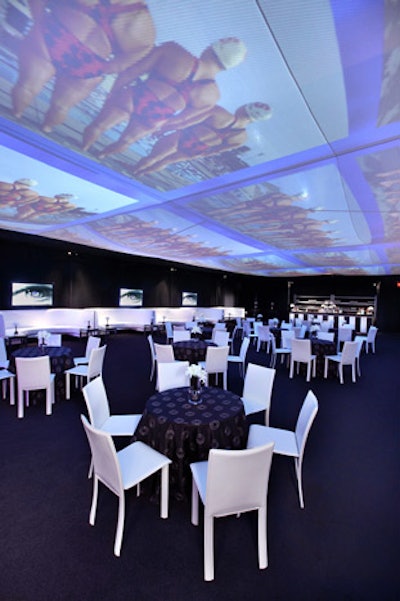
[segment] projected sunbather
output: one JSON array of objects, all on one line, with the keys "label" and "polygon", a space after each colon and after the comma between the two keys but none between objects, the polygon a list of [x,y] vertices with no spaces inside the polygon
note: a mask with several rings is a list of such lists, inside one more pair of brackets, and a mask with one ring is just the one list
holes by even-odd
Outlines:
[{"label": "projected sunbather", "polygon": [[66,2],[30,0],[34,26],[20,45],[18,80],[12,91],[13,112],[17,117],[21,116],[47,82],[55,76],[54,90],[52,94],[50,107],[44,119],[43,130],[48,131],[65,120],[69,109],[88,96],[91,91],[101,82],[105,74],[120,72],[142,58],[152,49],[155,38],[155,27],[145,2],[130,0],[72,0]]},{"label": "projected sunbather", "polygon": [[[182,161],[220,153],[240,147],[246,142],[247,136],[246,128],[251,122],[268,119],[271,115],[271,108],[266,104],[257,102],[247,104],[237,108],[235,115],[218,105],[212,108],[203,121],[190,127],[185,128],[163,136],[156,142],[150,154],[139,161],[134,170],[135,176],[164,169],[168,165]],[[173,120],[167,122],[167,127],[173,128]]]},{"label": "projected sunbather", "polygon": [[86,129],[83,138],[83,146],[86,150],[96,141],[103,132],[127,120],[128,124],[118,140],[104,149],[100,156],[120,152],[136,141],[156,131],[172,117],[179,114],[182,124],[200,121],[204,116],[219,100],[220,94],[215,78],[219,72],[237,65],[245,59],[246,49],[242,41],[235,38],[227,38],[218,41],[206,48],[198,59],[176,42],[167,42],[156,47],[143,59],[119,76],[100,113]]}]

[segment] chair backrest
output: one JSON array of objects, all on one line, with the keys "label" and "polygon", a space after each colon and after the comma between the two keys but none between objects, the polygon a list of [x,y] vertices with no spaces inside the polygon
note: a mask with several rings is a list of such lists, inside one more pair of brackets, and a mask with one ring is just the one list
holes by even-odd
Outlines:
[{"label": "chair backrest", "polygon": [[225,346],[213,347],[207,347],[205,363],[205,370],[209,373],[221,373],[227,371],[228,367],[228,362],[229,346]]},{"label": "chair backrest", "polygon": [[265,325],[260,325],[258,328],[258,337],[259,341],[269,341],[270,337],[270,330],[269,326]]},{"label": "chair backrest", "polygon": [[81,414],[81,420],[85,430],[91,450],[94,472],[100,481],[117,495],[122,496],[124,490],[120,467],[114,443],[110,434],[99,430],[90,425],[86,417]]},{"label": "chair backrest", "polygon": [[199,324],[198,323],[198,322],[194,320],[185,323],[185,329],[189,330],[190,331]]},{"label": "chair backrest", "polygon": [[275,369],[262,366],[255,364],[249,363],[247,367],[244,383],[242,397],[247,400],[259,403],[261,407],[269,408],[276,371]]},{"label": "chair backrest", "polygon": [[265,507],[267,502],[268,484],[273,451],[274,443],[269,443],[265,445],[243,450],[232,450],[210,449],[208,460],[206,494],[204,511],[206,516],[220,517],[232,514],[240,513]]},{"label": "chair backrest", "polygon": [[154,348],[156,356],[157,361],[160,363],[165,362],[163,363],[173,362],[175,359],[174,353],[172,345],[166,345],[162,344],[154,343]]},{"label": "chair backrest", "polygon": [[357,342],[358,347],[357,348],[357,356],[359,359],[363,345],[365,339],[364,336],[355,336],[354,342]]},{"label": "chair backrest", "polygon": [[226,330],[226,326],[225,323],[221,322],[216,322],[214,327],[216,331],[224,331]]},{"label": "chair backrest", "polygon": [[7,368],[9,364],[9,360],[7,358],[7,353],[6,349],[5,340],[3,337],[0,337],[0,368]]},{"label": "chair backrest", "polygon": [[245,359],[249,348],[250,340],[248,337],[244,337],[242,342],[241,345],[239,353],[240,358],[244,361]]},{"label": "chair backrest", "polygon": [[44,355],[39,357],[15,357],[16,372],[18,381],[18,386],[23,390],[38,390],[46,388],[50,385],[50,376],[51,372],[50,363],[50,359],[48,355]]},{"label": "chair backrest", "polygon": [[292,325],[290,322],[282,321],[281,324],[281,330],[291,330],[293,326]]},{"label": "chair backrest", "polygon": [[173,338],[173,332],[172,323],[170,322],[165,322],[165,327],[166,335],[168,340]]},{"label": "chair backrest", "polygon": [[229,332],[225,330],[216,330],[214,336],[213,342],[219,346],[224,346],[228,345],[229,341]]},{"label": "chair backrest", "polygon": [[98,348],[93,349],[90,354],[87,373],[88,381],[102,374],[103,364],[106,350],[107,346],[105,345]]},{"label": "chair backrest", "polygon": [[191,332],[187,330],[183,329],[184,330],[178,330],[174,329],[173,332],[173,342],[183,341],[190,340],[191,338]]},{"label": "chair backrest", "polygon": [[163,363],[159,363],[157,367],[158,371],[158,388],[159,392],[174,388],[189,386],[190,380],[188,373],[189,361],[178,361],[180,362]]},{"label": "chair backrest", "polygon": [[304,362],[309,362],[311,355],[311,341],[308,339],[297,339],[293,338],[292,341],[291,352],[291,356],[293,361]]},{"label": "chair backrest", "polygon": [[377,327],[375,326],[370,326],[367,335],[367,343],[369,343],[374,342],[376,337],[377,331]]},{"label": "chair backrest", "polygon": [[151,356],[153,363],[156,359],[156,354],[154,346],[154,342],[153,338],[151,334],[150,333],[147,337],[151,353]]},{"label": "chair backrest", "polygon": [[62,344],[62,335],[60,334],[49,334],[46,340],[46,344],[47,346],[60,347]]},{"label": "chair backrest", "polygon": [[94,348],[99,348],[99,347],[101,343],[101,338],[96,336],[88,336],[87,342],[86,344],[85,357],[89,360],[91,352]]},{"label": "chair backrest", "polygon": [[317,332],[317,338],[321,340],[324,340],[333,342],[334,340],[334,332],[329,332],[321,330]]},{"label": "chair backrest", "polygon": [[313,422],[318,411],[318,402],[316,397],[313,392],[309,390],[303,402],[303,404],[299,413],[296,425],[295,432],[300,461],[301,463],[306,442]]},{"label": "chair backrest", "polygon": [[4,317],[2,313],[0,313],[0,337],[4,339],[6,335],[5,328],[5,326]]},{"label": "chair backrest", "polygon": [[91,425],[96,428],[100,428],[110,416],[109,402],[103,380],[100,375],[89,382],[82,390],[88,413]]},{"label": "chair backrest", "polygon": [[338,342],[340,342],[351,341],[353,336],[353,330],[351,327],[347,326],[342,326],[338,328]]},{"label": "chair backrest", "polygon": [[294,330],[282,330],[281,333],[281,348],[288,348],[290,349],[292,345],[292,341],[294,338],[295,333]]},{"label": "chair backrest", "polygon": [[343,346],[341,357],[341,364],[353,364],[357,356],[359,348],[359,341],[346,341]]}]

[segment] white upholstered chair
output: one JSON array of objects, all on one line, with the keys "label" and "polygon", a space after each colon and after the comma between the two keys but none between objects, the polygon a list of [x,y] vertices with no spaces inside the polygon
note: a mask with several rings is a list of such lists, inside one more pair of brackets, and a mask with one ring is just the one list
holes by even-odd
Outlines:
[{"label": "white upholstered chair", "polygon": [[190,380],[188,373],[189,361],[175,361],[173,362],[169,362],[159,363],[157,367],[158,379],[158,391],[162,392],[169,389],[189,386]]},{"label": "white upholstered chair", "polygon": [[246,356],[249,348],[250,340],[248,337],[244,337],[241,344],[239,355],[228,355],[228,363],[235,363],[239,365],[239,372],[243,378],[244,376],[245,370]]},{"label": "white upholstered chair", "polygon": [[229,346],[225,346],[213,347],[209,346],[207,348],[205,361],[198,361],[199,365],[207,372],[207,386],[209,383],[209,375],[215,375],[217,381],[218,379],[218,375],[222,373],[223,385],[224,390],[227,390],[227,380],[228,362]]},{"label": "white upholstered chair", "polygon": [[342,352],[335,355],[325,355],[324,376],[327,379],[329,361],[337,363],[340,382],[342,384],[344,383],[343,368],[346,365],[351,366],[353,383],[356,382],[357,360],[361,349],[361,345],[360,341],[345,341]]},{"label": "white upholstered chair", "polygon": [[274,453],[293,457],[298,487],[298,491],[300,507],[304,509],[304,502],[302,482],[302,469],[305,447],[311,427],[318,411],[318,401],[311,389],[307,394],[303,402],[297,421],[295,431],[263,426],[256,424],[250,425],[247,446],[247,448],[253,448],[274,442]]},{"label": "white upholstered chair", "polygon": [[96,336],[88,336],[86,345],[85,354],[84,356],[74,358],[74,364],[75,366],[84,364],[88,365],[91,352],[94,348],[99,348],[101,342],[101,338]]},{"label": "white upholstered chair", "polygon": [[310,381],[311,373],[314,378],[316,374],[316,355],[313,355],[311,351],[311,341],[308,339],[300,340],[302,339],[293,339],[291,348],[290,369],[289,377],[293,378],[295,364],[297,364],[297,374],[299,371],[299,366],[302,362],[307,365],[307,374],[306,378],[308,383]]},{"label": "white upholstered chair", "polygon": [[24,418],[24,405],[29,403],[29,391],[46,390],[46,415],[52,415],[52,408],[55,398],[54,383],[55,375],[51,373],[50,360],[49,355],[44,355],[39,357],[16,357],[15,361],[16,369],[18,393],[17,414],[18,418]]},{"label": "white upholstered chair", "polygon": [[86,433],[91,450],[93,465],[93,493],[89,519],[89,524],[94,525],[96,516],[99,482],[103,484],[118,497],[118,517],[114,547],[114,555],[120,556],[124,528],[125,514],[125,491],[134,487],[153,474],[161,471],[161,486],[160,517],[166,519],[168,515],[169,465],[171,461],[165,456],[142,442],[135,442],[117,452],[114,443],[110,434],[97,429],[90,425],[85,416],[81,415],[81,420]]},{"label": "white upholstered chair", "polygon": [[251,511],[258,511],[258,560],[260,570],[268,567],[267,544],[267,507],[268,485],[273,449],[273,444],[269,443],[254,449],[236,450],[230,450],[210,449],[208,461],[192,463],[190,467],[192,472],[192,501],[191,520],[193,525],[199,525],[199,496],[204,506],[204,580],[209,581],[214,580],[214,518],[240,514]]},{"label": "white upholstered chair", "polygon": [[96,377],[102,375],[103,366],[106,348],[106,345],[93,349],[91,352],[88,365],[78,365],[65,371],[66,383],[66,400],[70,399],[71,381],[70,383],[71,376],[75,376],[75,381],[84,382],[84,381],[89,382]]},{"label": "white upholstered chair", "polygon": [[275,369],[249,363],[247,367],[242,396],[242,401],[244,405],[245,414],[248,415],[264,411],[265,413],[265,425],[269,426],[269,416],[271,399],[274,380],[276,371]]}]

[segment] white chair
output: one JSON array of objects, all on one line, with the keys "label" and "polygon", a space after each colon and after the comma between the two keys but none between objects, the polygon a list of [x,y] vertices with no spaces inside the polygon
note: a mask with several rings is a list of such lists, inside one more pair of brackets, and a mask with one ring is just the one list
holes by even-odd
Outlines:
[{"label": "white chair", "polygon": [[74,364],[75,366],[84,364],[88,365],[91,352],[94,348],[99,348],[101,341],[101,337],[92,336],[88,336],[86,346],[85,352],[85,356],[79,357],[74,357]]},{"label": "white chair", "polygon": [[10,405],[15,405],[15,384],[14,386],[15,378],[15,374],[3,368],[4,369],[0,369],[0,380],[2,383],[2,399],[4,400],[6,396],[7,392],[7,381],[9,385],[9,395]]},{"label": "white chair", "polygon": [[172,323],[170,322],[165,322],[165,329],[167,341],[167,343],[172,343],[173,339],[173,332]]},{"label": "white chair", "polygon": [[230,345],[231,349],[230,349],[233,354],[234,347],[234,343],[237,338],[243,339],[243,331],[241,326],[235,325],[231,335],[229,337],[228,342]]},{"label": "white chair", "polygon": [[118,511],[118,517],[114,548],[114,555],[120,556],[125,517],[125,491],[139,484],[151,475],[161,471],[161,488],[160,517],[164,519],[168,517],[169,465],[171,461],[163,455],[142,442],[135,442],[117,452],[111,435],[91,426],[85,416],[81,415],[81,419],[86,433],[91,450],[93,465],[93,493],[89,521],[90,525],[94,525],[96,516],[98,493],[98,483],[102,483],[119,498]]},{"label": "white chair", "polygon": [[372,352],[375,353],[375,341],[377,333],[378,328],[374,326],[370,326],[369,328],[366,336],[361,336],[359,337],[363,339],[363,343],[365,343],[365,348],[367,354],[369,351],[369,347],[371,347]]},{"label": "white chair", "polygon": [[305,447],[310,430],[318,410],[318,401],[311,389],[306,396],[298,416],[295,431],[293,431],[254,424],[250,425],[247,448],[254,448],[274,441],[274,453],[293,457],[298,486],[298,491],[300,507],[304,509],[304,502],[302,482],[302,467]]},{"label": "white chair", "polygon": [[[276,341],[275,336],[271,333],[271,359],[270,368],[276,368],[277,357],[281,357],[281,363],[283,363],[285,357],[288,361],[291,353],[291,347],[276,347]],[[291,339],[290,336],[287,340],[291,346]]]},{"label": "white chair", "polygon": [[62,346],[62,335],[60,334],[56,334],[50,333],[46,340],[46,344],[47,346],[58,347]]},{"label": "white chair", "polygon": [[271,337],[270,330],[269,326],[260,325],[258,328],[257,333],[257,352],[259,352],[263,343],[266,347],[266,350],[268,354],[270,350],[270,339]]},{"label": "white chair", "polygon": [[209,581],[214,580],[214,518],[224,517],[232,514],[236,515],[251,511],[258,511],[258,561],[260,570],[268,567],[267,542],[267,507],[268,485],[274,444],[270,443],[254,449],[236,450],[230,450],[210,449],[208,461],[191,463],[192,478],[192,499],[191,520],[192,524],[197,526],[199,522],[199,495],[204,507],[204,580]]},{"label": "white chair", "polygon": [[24,401],[29,402],[29,391],[46,390],[46,415],[52,415],[52,406],[55,400],[54,389],[54,385],[55,375],[51,373],[50,363],[50,359],[48,355],[43,355],[45,356],[28,358],[22,357],[16,357],[15,360],[17,381],[18,393],[17,414],[18,418],[24,418]]},{"label": "white chair", "polygon": [[9,365],[9,361],[7,357],[7,352],[5,343],[5,339],[2,337],[0,337],[0,369],[8,369]]},{"label": "white chair", "polygon": [[78,365],[65,371],[66,383],[66,399],[70,400],[70,380],[71,376],[75,376],[75,381],[79,380],[81,383],[85,380],[89,382],[96,377],[102,375],[104,359],[106,349],[106,345],[105,345],[91,351],[88,365]]},{"label": "white chair", "polygon": [[88,413],[90,422],[93,427],[114,436],[132,436],[141,418],[141,414],[117,414],[111,415],[107,394],[102,376],[98,376],[87,384],[86,384],[82,390]]},{"label": "white chair", "polygon": [[219,346],[225,346],[229,345],[229,332],[225,330],[216,330],[214,335],[213,342]]},{"label": "white chair", "polygon": [[156,366],[156,355],[153,338],[151,334],[150,333],[147,337],[147,338],[149,345],[151,356],[151,364],[150,377],[150,381],[152,380],[155,372]]},{"label": "white chair", "polygon": [[214,326],[215,331],[226,331],[226,324],[222,322],[216,322]]},{"label": "white chair", "polygon": [[329,341],[333,342],[334,340],[334,336],[335,336],[334,332],[329,332],[321,330],[317,332],[317,338],[320,340]]},{"label": "white chair", "polygon": [[341,349],[342,343],[346,342],[347,341],[352,341],[353,335],[353,330],[350,326],[346,325],[338,327],[338,332],[337,347],[337,351],[338,353]]},{"label": "white chair", "polygon": [[173,342],[185,341],[191,339],[191,332],[185,329],[181,330],[174,329],[173,332]]},{"label": "white chair", "polygon": [[239,366],[239,373],[244,377],[245,370],[246,356],[249,348],[250,340],[248,337],[244,337],[241,344],[239,355],[228,355],[228,363],[237,363]]},{"label": "white chair", "polygon": [[189,386],[190,382],[189,376],[187,372],[189,365],[189,361],[173,361],[175,362],[163,363],[159,363],[157,367],[158,371],[158,391],[162,392],[169,389]]},{"label": "white chair", "polygon": [[162,344],[154,343],[155,356],[156,360],[156,369],[157,373],[156,384],[155,388],[158,390],[158,379],[159,365],[162,363],[172,363],[176,361],[173,350],[173,346],[168,344]]},{"label": "white chair", "polygon": [[352,380],[354,384],[356,381],[356,377],[357,355],[360,349],[360,341],[345,341],[342,352],[335,355],[325,355],[324,377],[327,378],[329,361],[337,362],[340,382],[342,384],[344,383],[343,372],[343,366],[347,365],[351,366],[352,372]]},{"label": "white chair", "polygon": [[205,361],[199,361],[198,363],[207,373],[207,386],[209,383],[209,375],[215,375],[217,384],[219,374],[222,374],[223,384],[223,389],[227,391],[227,380],[228,362],[229,346],[224,346],[214,347],[208,346],[206,352],[206,357]]},{"label": "white chair", "polygon": [[290,370],[289,377],[293,378],[295,362],[297,365],[297,373],[299,373],[299,366],[302,362],[307,365],[307,382],[309,382],[311,377],[311,372],[314,378],[316,375],[316,355],[313,355],[311,351],[311,342],[308,338],[303,340],[294,338],[292,341],[290,365]]},{"label": "white chair", "polygon": [[357,353],[356,356],[357,374],[360,378],[361,374],[360,363],[360,358],[363,345],[364,341],[362,336],[358,335],[356,335],[354,341],[358,343]]},{"label": "white chair", "polygon": [[293,326],[290,322],[282,321],[280,326],[281,330],[290,330],[294,327]]},{"label": "white chair", "polygon": [[275,369],[249,363],[247,367],[242,396],[241,399],[244,405],[245,414],[248,415],[260,412],[265,410],[265,425],[269,426],[269,416],[272,391],[276,371]]}]

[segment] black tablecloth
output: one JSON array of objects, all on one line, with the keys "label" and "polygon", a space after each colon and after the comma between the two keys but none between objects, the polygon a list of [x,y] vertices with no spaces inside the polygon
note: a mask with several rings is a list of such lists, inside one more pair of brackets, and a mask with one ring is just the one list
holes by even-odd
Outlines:
[{"label": "black tablecloth", "polygon": [[[323,377],[324,373],[325,355],[335,355],[337,352],[337,347],[335,342],[331,341],[321,340],[312,336],[311,340],[312,354],[316,354],[316,375],[319,377]],[[329,367],[328,376],[335,376],[337,367],[334,362],[329,362]]]},{"label": "black tablecloth", "polygon": [[202,340],[190,339],[192,340],[181,341],[173,343],[173,347],[175,359],[182,361],[189,361],[189,363],[197,363],[205,360],[206,353],[208,346],[217,346],[216,344]]},{"label": "black tablecloth", "polygon": [[191,487],[190,462],[208,459],[208,453],[211,448],[234,449],[246,448],[248,429],[242,402],[236,394],[218,388],[208,387],[202,391],[202,404],[193,407],[188,401],[188,388],[178,388],[154,394],[147,402],[144,412],[133,439],[142,441],[169,457],[173,462],[170,467],[170,485],[172,493],[178,499],[189,498]]},{"label": "black tablecloth", "polygon": [[[10,357],[10,363],[9,370],[16,373],[15,364],[15,358],[20,357],[29,358],[47,355],[50,357],[51,372],[55,374],[55,390],[56,400],[65,399],[65,376],[63,375],[64,371],[74,366],[72,349],[64,346],[56,347],[46,346],[42,347],[33,345],[31,346],[25,346],[13,351]],[[32,393],[40,396],[41,392]]]}]

